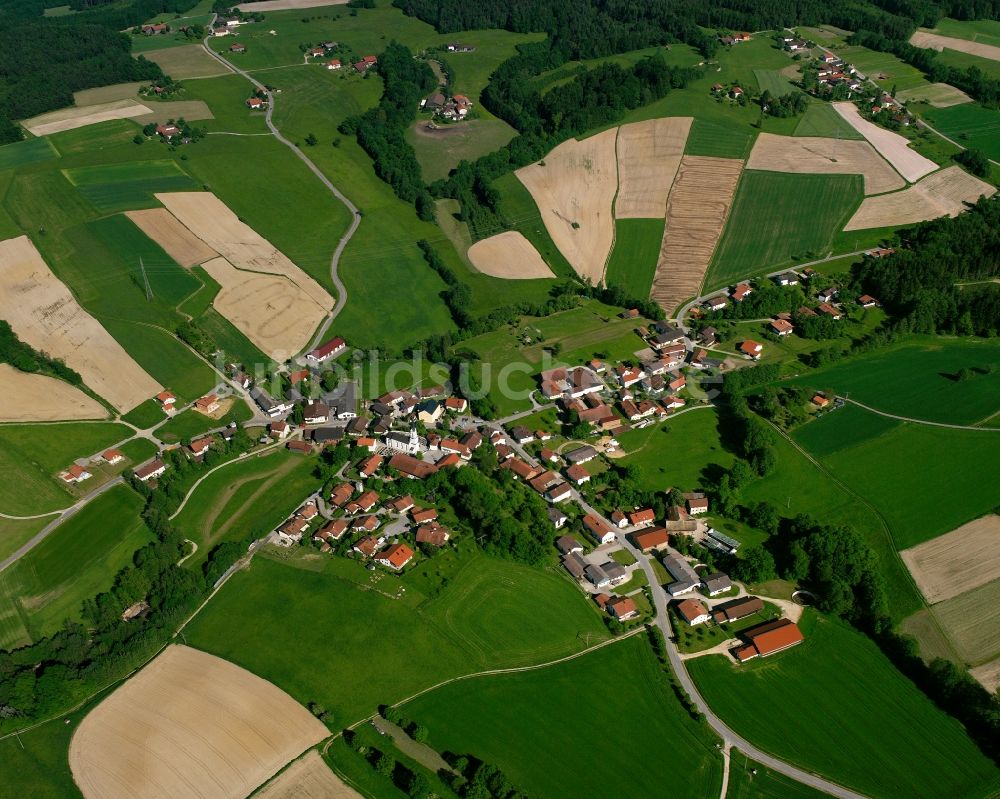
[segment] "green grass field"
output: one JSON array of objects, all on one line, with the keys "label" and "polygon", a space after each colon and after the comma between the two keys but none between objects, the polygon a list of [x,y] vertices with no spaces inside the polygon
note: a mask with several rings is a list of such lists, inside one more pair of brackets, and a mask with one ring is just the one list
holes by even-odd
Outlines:
[{"label": "green grass field", "polygon": [[931,612],[946,632],[965,662],[974,666],[984,664],[1000,656],[1000,625],[997,620],[1000,607],[1000,580],[994,580],[990,582],[933,606]]},{"label": "green grass field", "polygon": [[[1000,342],[990,339],[929,337],[911,339],[903,344],[844,361],[795,379],[790,382],[819,390],[834,391],[883,412],[925,420],[952,424],[973,425],[1000,411]],[[956,377],[963,368],[973,371],[968,379],[960,380]]]},{"label": "green grass field", "polygon": [[133,552],[153,538],[139,516],[144,501],[127,486],[116,486],[90,503],[62,524],[41,543],[0,574],[3,612],[0,631],[0,644],[8,648],[15,641],[35,640],[58,629],[65,618],[80,619],[81,602],[111,587],[112,578],[124,566],[131,563]]},{"label": "green grass field", "polygon": [[753,142],[751,134],[737,125],[726,125],[711,121],[707,121],[699,117],[695,117],[684,150],[685,155],[722,157],[743,159],[748,156]]},{"label": "green grass field", "polygon": [[630,455],[622,462],[636,465],[640,471],[640,484],[644,490],[662,491],[672,486],[681,487],[685,490],[692,490],[706,483],[706,472],[730,468],[735,457],[723,447],[719,437],[717,412],[709,408],[683,412],[665,424],[629,431],[616,436],[622,447]]},{"label": "green grass field", "polygon": [[[428,694],[402,707],[403,713],[429,728],[429,743],[438,750],[472,755],[500,766],[514,784],[533,797],[588,796],[595,785],[614,785],[613,794],[622,797],[648,797],[660,794],[666,784],[676,796],[707,797],[718,793],[721,775],[721,763],[708,728],[694,723],[677,702],[642,635],[574,660],[542,670],[457,682]],[[613,706],[621,711],[610,719],[607,727],[596,723],[594,703],[585,688],[601,686],[612,690]],[[609,746],[608,736],[617,742]]]},{"label": "green grass field", "polygon": [[923,87],[929,84],[922,72],[890,53],[876,51],[860,46],[843,46],[835,48],[836,55],[855,66],[869,78],[873,80],[885,90],[890,90],[894,87],[900,91]]},{"label": "green grass field", "polygon": [[989,158],[1000,161],[1000,112],[971,102],[947,108],[928,108],[920,114],[936,129],[965,147],[982,150]]},{"label": "green grass field", "polygon": [[70,771],[67,755],[71,737],[86,711],[79,711],[72,716],[72,723],[68,725],[61,720],[49,722],[41,727],[13,736],[0,739],[0,762],[4,762],[4,780],[0,790],[5,798],[30,797],[34,799],[83,799]]},{"label": "green grass field", "polygon": [[129,436],[132,432],[126,426],[110,422],[100,423],[76,423],[0,425],[0,511],[13,515],[29,515],[67,507],[74,501],[55,474],[70,465],[75,459],[92,455]]},{"label": "green grass field", "polygon": [[423,113],[407,132],[406,139],[414,149],[425,181],[429,183],[447,177],[448,173],[463,160],[472,162],[481,156],[494,151],[508,143],[517,132],[503,121],[495,118],[472,119],[468,121],[440,126],[434,131],[426,127],[431,118],[429,113]]},{"label": "green grass field", "polygon": [[743,172],[725,230],[706,277],[706,285],[722,285],[761,271],[772,271],[793,260],[823,257],[829,249],[833,235],[842,228],[863,197],[862,177],[854,175],[803,175],[748,171]]},{"label": "green grass field", "polygon": [[130,267],[130,276],[136,282],[141,282],[144,272],[154,296],[165,305],[175,307],[201,288],[201,284],[191,273],[174,262],[161,247],[146,236],[129,218],[121,213],[88,222],[90,228],[105,244],[108,248],[117,254],[120,261]]},{"label": "green grass field", "polygon": [[902,424],[902,422],[878,415],[852,405],[825,414],[825,415],[796,429],[794,433],[795,440],[813,455],[822,458],[851,447],[883,434]]},{"label": "green grass field", "polygon": [[[373,713],[380,702],[393,703],[446,678],[491,667],[515,665],[582,650],[587,632],[592,643],[605,634],[598,615],[563,576],[533,570],[469,553],[467,568],[482,574],[460,575],[431,603],[405,578],[387,575],[373,584],[361,565],[339,558],[316,558],[282,563],[258,556],[249,571],[236,574],[185,631],[189,643],[228,658],[275,682],[301,701],[321,701],[345,725]],[[468,609],[457,607],[450,597],[468,598],[470,588],[494,598],[489,608],[475,603]],[[341,675],[342,679],[316,680],[316,662],[320,659],[328,673]],[[232,625],[232,618],[252,611],[256,621],[251,625]],[[401,598],[392,598],[400,585],[409,587]],[[504,622],[487,630],[487,620]]]},{"label": "green grass field", "polygon": [[748,759],[742,752],[734,749],[731,753],[730,778],[725,799],[821,799],[827,795]]},{"label": "green grass field", "polygon": [[[825,459],[825,463],[849,486],[875,504],[890,523],[897,548],[904,549],[935,537],[988,512],[1000,504],[1000,450],[992,433],[943,429],[905,423],[879,437],[847,450],[842,450]],[[926,468],[928,453],[933,453],[933,469]]]},{"label": "green grass field", "polygon": [[101,213],[159,206],[153,195],[158,192],[197,190],[200,186],[172,160],[157,160],[84,167],[65,170],[66,177],[91,204]]},{"label": "green grass field", "polygon": [[34,519],[20,519],[16,520],[0,517],[0,559],[4,558],[16,550],[44,527],[48,523],[53,520],[56,516],[48,516]]},{"label": "green grass field", "polygon": [[948,18],[941,18],[935,25],[933,32],[946,36],[973,41],[1000,47],[1000,22],[991,19],[965,20],[961,21]]},{"label": "green grass field", "polygon": [[0,171],[55,158],[58,154],[51,144],[49,138],[42,137],[0,146]]},{"label": "green grass field", "polygon": [[971,67],[975,67],[992,79],[1000,79],[1000,62],[990,59],[946,48],[936,56],[936,61],[950,67],[962,70],[966,70]]},{"label": "green grass field", "polygon": [[754,74],[761,93],[768,91],[772,96],[777,97],[798,92],[798,88],[794,86],[788,77],[778,70],[755,69]]},{"label": "green grass field", "polygon": [[[730,725],[761,748],[873,797],[924,796],[984,797],[993,795],[1000,786],[1000,773],[971,742],[960,725],[937,708],[885,658],[872,642],[840,622],[819,617],[814,624],[805,624],[806,641],[789,651],[736,667],[719,655],[689,661],[689,670],[710,706]],[[877,724],[861,723],[861,719],[879,719]]]},{"label": "green grass field", "polygon": [[[184,88],[181,97],[186,100],[203,100],[212,110],[215,119],[198,121],[196,126],[204,128],[211,132],[225,131],[231,133],[266,133],[265,113],[257,111],[251,112],[245,103],[250,95],[251,85],[241,76],[230,74],[220,76],[185,80],[183,84]],[[282,95],[289,89],[282,87]]]},{"label": "green grass field", "polygon": [[824,102],[812,102],[807,108],[795,128],[793,135],[807,137],[829,137],[852,140],[863,140],[863,136],[857,131],[833,109],[831,104]]},{"label": "green grass field", "polygon": [[236,397],[228,411],[221,417],[217,419],[211,418],[193,409],[184,410],[156,429],[156,436],[165,443],[175,443],[179,441],[185,441],[209,430],[225,426],[234,421],[245,422],[252,418],[253,412],[241,398]]},{"label": "green grass field", "polygon": [[185,536],[198,544],[198,552],[185,562],[187,567],[198,568],[205,561],[213,547],[225,541],[241,541],[250,535],[261,536],[278,525],[311,493],[320,486],[313,474],[316,463],[284,450],[278,450],[262,456],[234,461],[210,475],[194,490],[174,524]]},{"label": "green grass field", "polygon": [[626,289],[631,297],[640,298],[648,297],[662,242],[664,225],[664,219],[622,219],[616,221],[615,243],[608,263],[605,280],[610,285],[620,285]]}]

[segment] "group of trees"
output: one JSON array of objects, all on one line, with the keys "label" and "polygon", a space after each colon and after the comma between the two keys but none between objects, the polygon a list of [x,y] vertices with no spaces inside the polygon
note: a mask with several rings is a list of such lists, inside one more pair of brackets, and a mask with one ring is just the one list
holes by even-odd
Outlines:
[{"label": "group of trees", "polygon": [[419,217],[427,221],[434,218],[434,202],[423,181],[420,166],[412,146],[405,140],[405,132],[416,116],[420,100],[438,84],[428,62],[414,59],[408,47],[393,41],[378,58],[377,69],[384,81],[384,91],[378,105],[359,116],[349,118],[341,124],[340,131],[345,134],[356,134],[359,143],[373,160],[376,174],[391,186],[400,199],[415,204]]},{"label": "group of trees", "polygon": [[[852,279],[857,288],[876,297],[896,319],[893,324],[898,331],[926,333],[939,332],[962,335],[995,336],[1000,328],[1000,291],[989,281],[1000,276],[1000,203],[982,198],[971,210],[954,218],[945,218],[923,223],[899,234],[906,245],[890,255],[880,258],[866,258],[854,268]],[[959,285],[987,280],[981,285]]]},{"label": "group of trees", "polygon": [[771,116],[782,118],[797,116],[804,113],[809,103],[808,97],[803,93],[796,91],[778,96],[772,95],[767,89],[760,94],[759,102],[764,112]]},{"label": "group of trees", "polygon": [[0,319],[0,363],[6,363],[23,372],[46,374],[63,380],[75,386],[83,385],[82,377],[60,359],[56,359],[36,350],[20,339],[6,321]]}]

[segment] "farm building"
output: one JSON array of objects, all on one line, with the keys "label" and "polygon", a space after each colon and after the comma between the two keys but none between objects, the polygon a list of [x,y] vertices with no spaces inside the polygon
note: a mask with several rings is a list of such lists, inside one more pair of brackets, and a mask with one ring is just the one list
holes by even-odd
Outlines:
[{"label": "farm building", "polygon": [[323,363],[342,354],[346,349],[346,343],[344,339],[338,336],[326,342],[310,352],[305,356],[307,360],[317,364]]},{"label": "farm building", "polygon": [[702,576],[702,589],[711,597],[713,597],[730,590],[733,586],[730,578],[725,574],[720,572],[716,572]]},{"label": "farm building", "polygon": [[666,586],[668,592],[673,597],[690,591],[700,584],[700,578],[694,570],[679,554],[669,554],[662,559],[664,565],[675,581]]},{"label": "farm building", "polygon": [[746,631],[742,634],[750,643],[735,650],[734,655],[739,662],[745,662],[756,657],[765,657],[801,643],[804,639],[796,624],[788,619],[781,619],[776,621],[766,623]]},{"label": "farm building", "polygon": [[617,597],[606,603],[607,612],[611,614],[614,618],[621,622],[637,617],[639,613],[638,609],[634,601],[628,597]]},{"label": "farm building", "polygon": [[154,460],[136,470],[134,475],[142,482],[146,482],[151,479],[161,476],[166,470],[167,466],[162,460],[154,459]]},{"label": "farm building", "polygon": [[560,529],[565,525],[568,520],[568,516],[562,511],[556,508],[549,508],[547,511],[548,518],[556,529]]},{"label": "farm building", "polygon": [[685,599],[675,606],[678,613],[688,625],[693,626],[706,622],[711,618],[710,613],[702,602],[696,599]]},{"label": "farm building", "polygon": [[664,528],[655,528],[639,533],[633,533],[632,539],[636,547],[645,552],[652,550],[659,550],[665,548],[668,543],[668,531]]},{"label": "farm building", "polygon": [[616,537],[614,531],[603,521],[594,515],[588,514],[583,519],[584,526],[598,544],[605,544],[613,542]]},{"label": "farm building", "polygon": [[736,621],[750,616],[763,610],[764,606],[763,602],[759,597],[747,596],[716,606],[713,610],[713,617],[717,623],[722,623]]}]

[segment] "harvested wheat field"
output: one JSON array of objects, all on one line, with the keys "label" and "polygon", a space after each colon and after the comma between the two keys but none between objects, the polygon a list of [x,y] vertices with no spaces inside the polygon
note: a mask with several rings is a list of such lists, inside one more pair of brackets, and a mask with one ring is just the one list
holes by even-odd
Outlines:
[{"label": "harvested wheat field", "polygon": [[990,662],[977,667],[970,670],[970,675],[975,679],[988,691],[992,694],[996,692],[1000,686],[1000,657]]},{"label": "harvested wheat field", "polygon": [[175,262],[184,267],[191,267],[217,257],[218,253],[206,244],[183,225],[166,208],[153,208],[155,209],[126,211],[126,215],[151,239],[157,243]]},{"label": "harvested wheat field", "polygon": [[0,385],[3,389],[0,393],[0,422],[22,422],[103,419],[108,416],[106,408],[79,389],[59,379],[39,374],[22,372],[7,364],[0,363]]},{"label": "harvested wheat field", "polygon": [[911,37],[909,41],[913,46],[935,50],[939,52],[948,49],[965,53],[1000,62],[1000,47],[962,39],[945,36],[918,30]]},{"label": "harvested wheat field", "polygon": [[122,99],[135,99],[143,86],[148,86],[149,82],[136,81],[132,82],[115,84],[77,91],[73,93],[74,105],[78,107],[90,106]]},{"label": "harvested wheat field", "polygon": [[684,156],[668,200],[664,234],[650,295],[669,315],[684,300],[698,295],[707,269],[726,222],[743,166],[742,160],[700,156]]},{"label": "harvested wheat field", "polygon": [[173,645],[112,693],[84,718],[70,741],[69,762],[74,779],[86,799],[165,799],[169,797],[189,797],[193,799],[243,799],[295,757],[330,734],[322,723],[276,686],[225,660],[184,646]]},{"label": "harvested wheat field", "polygon": [[254,230],[241,221],[223,202],[210,192],[157,193],[156,197],[188,229],[237,269],[286,276],[316,303],[328,311],[334,306],[334,300],[322,286]]},{"label": "harvested wheat field", "polygon": [[927,102],[932,106],[938,108],[945,108],[961,104],[972,102],[972,98],[964,92],[957,88],[945,83],[934,83],[903,91],[897,93],[896,98],[905,102]]},{"label": "harvested wheat field", "polygon": [[171,47],[146,52],[142,54],[146,59],[154,62],[160,66],[164,73],[175,79],[180,79],[226,75],[232,74],[204,50],[201,44],[192,44],[176,47]]},{"label": "harvested wheat field", "polygon": [[346,785],[326,764],[316,750],[311,750],[254,795],[254,799],[361,799],[361,794]]},{"label": "harvested wheat field", "polygon": [[71,107],[43,114],[23,121],[24,127],[37,137],[78,128],[110,120],[134,118],[153,113],[150,108],[132,99],[122,99],[105,103],[82,107]]},{"label": "harvested wheat field", "polygon": [[968,591],[933,606],[931,611],[937,621],[946,633],[960,656],[968,665],[982,665],[1000,656],[1000,578]]},{"label": "harvested wheat field", "polygon": [[477,242],[470,247],[467,254],[470,261],[477,270],[490,276],[507,279],[524,279],[551,278],[556,277],[534,247],[519,231],[507,231]]},{"label": "harvested wheat field", "polygon": [[938,169],[938,165],[908,147],[908,141],[903,136],[878,126],[862,117],[854,104],[850,102],[835,102],[832,107],[877,150],[907,181],[912,183]]},{"label": "harvested wheat field", "polygon": [[903,188],[906,183],[867,141],[861,141],[816,137],[793,137],[760,132],[746,164],[748,169],[764,170],[788,173],[861,174],[864,179],[865,195],[876,194]]},{"label": "harvested wheat field", "polygon": [[202,264],[205,270],[222,288],[212,302],[214,307],[264,353],[280,362],[296,354],[305,347],[327,314],[327,309],[319,305],[299,286],[285,276],[250,272],[236,269],[225,258],[217,258]]},{"label": "harvested wheat field", "polygon": [[658,118],[619,127],[617,146],[619,184],[615,205],[615,218],[661,218],[665,217],[667,197],[678,169],[693,118],[689,117]]},{"label": "harvested wheat field", "polygon": [[1000,577],[1000,515],[988,515],[960,527],[946,534],[901,552],[901,556],[928,603],[933,604],[958,595]]},{"label": "harvested wheat field", "polygon": [[80,374],[88,387],[121,411],[127,411],[162,390],[162,386],[142,369],[100,323],[80,306],[64,284],[56,278],[26,235],[0,242],[0,317],[8,322],[21,340],[38,350],[60,359]]},{"label": "harvested wheat field", "polygon": [[966,203],[974,203],[982,196],[990,197],[996,192],[996,188],[966,173],[957,166],[951,166],[927,177],[903,191],[864,199],[858,210],[845,226],[845,231],[908,224],[935,219],[944,216],[954,217],[967,208]]},{"label": "harvested wheat field", "polygon": [[614,240],[615,224],[612,208],[617,188],[616,129],[610,129],[582,141],[571,139],[557,146],[541,162],[519,169],[515,173],[531,194],[538,208],[546,228],[556,245],[579,275],[597,284],[603,279],[606,262]]}]

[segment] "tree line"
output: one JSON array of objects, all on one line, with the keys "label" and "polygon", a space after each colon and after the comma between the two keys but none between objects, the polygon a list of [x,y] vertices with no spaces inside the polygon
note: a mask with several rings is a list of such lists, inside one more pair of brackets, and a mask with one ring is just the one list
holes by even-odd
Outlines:
[{"label": "tree line", "polygon": [[56,359],[36,350],[26,343],[20,340],[9,324],[0,318],[0,363],[6,363],[23,372],[44,374],[61,379],[75,386],[81,386],[83,382],[81,375],[67,365],[60,359]]}]

